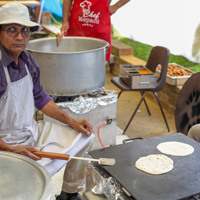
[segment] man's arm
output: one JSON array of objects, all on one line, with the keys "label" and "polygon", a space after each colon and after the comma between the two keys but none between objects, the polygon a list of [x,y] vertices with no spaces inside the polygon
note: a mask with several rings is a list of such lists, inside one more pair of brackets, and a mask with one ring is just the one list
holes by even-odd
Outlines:
[{"label": "man's arm", "polygon": [[[60,109],[59,108],[52,100],[48,102],[41,110],[43,112],[48,116],[67,124],[76,130],[84,133],[88,136],[90,136],[92,132],[92,127],[88,120],[86,119],[80,120],[76,120],[72,118],[66,113]],[[38,149],[32,146],[24,145],[13,146],[8,144],[2,140],[0,138],[0,150],[11,152],[23,155],[28,157],[34,160],[39,160],[41,159],[37,156],[32,153],[39,150]]]},{"label": "man's arm", "polygon": [[63,13],[62,24],[61,31],[64,31],[66,34],[68,29],[69,29],[69,25],[68,23],[69,17],[71,13],[72,4],[72,0],[64,0],[63,3]]},{"label": "man's arm", "polygon": [[119,0],[118,2],[111,6],[109,8],[110,15],[114,14],[117,10],[123,6],[131,0]]},{"label": "man's arm", "polygon": [[38,151],[38,149],[32,146],[22,145],[16,146],[12,146],[6,143],[2,140],[0,138],[0,150],[11,152],[23,155],[28,157],[34,160],[40,160],[40,158],[32,153],[33,152]]},{"label": "man's arm", "polygon": [[63,111],[51,100],[41,109],[42,112],[48,116],[61,122],[67,124],[76,130],[84,133],[88,136],[90,136],[92,132],[92,127],[88,120],[86,119],[81,120],[77,120],[72,118],[66,113]]},{"label": "man's arm", "polygon": [[1,140],[0,141],[0,150],[6,151],[10,151],[11,153],[12,149],[12,146],[8,145],[8,144]]}]

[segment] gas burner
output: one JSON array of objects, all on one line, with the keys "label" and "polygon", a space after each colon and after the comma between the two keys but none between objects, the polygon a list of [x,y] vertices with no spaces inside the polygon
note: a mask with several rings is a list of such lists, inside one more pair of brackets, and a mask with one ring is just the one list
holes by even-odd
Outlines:
[{"label": "gas burner", "polygon": [[69,102],[73,101],[75,98],[80,97],[78,96],[52,96],[52,100],[56,103]]},{"label": "gas burner", "polygon": [[103,88],[101,88],[93,92],[91,92],[87,94],[78,95],[74,96],[51,96],[54,102],[56,103],[69,102],[73,101],[77,98],[82,96],[83,97],[96,97],[103,96],[107,95],[107,93],[105,89]]}]

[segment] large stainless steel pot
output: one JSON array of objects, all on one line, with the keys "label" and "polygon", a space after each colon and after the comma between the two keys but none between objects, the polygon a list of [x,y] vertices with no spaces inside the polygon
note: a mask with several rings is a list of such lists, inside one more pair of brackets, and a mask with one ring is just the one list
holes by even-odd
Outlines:
[{"label": "large stainless steel pot", "polygon": [[87,37],[64,37],[61,42],[61,46],[57,47],[56,38],[47,38],[32,40],[30,41],[27,49],[33,56],[40,67],[41,73],[41,82],[46,92],[51,95],[58,96],[71,96],[75,95],[88,93],[94,91],[104,86],[105,82],[105,57],[107,49],[109,45],[106,41],[99,39]]}]

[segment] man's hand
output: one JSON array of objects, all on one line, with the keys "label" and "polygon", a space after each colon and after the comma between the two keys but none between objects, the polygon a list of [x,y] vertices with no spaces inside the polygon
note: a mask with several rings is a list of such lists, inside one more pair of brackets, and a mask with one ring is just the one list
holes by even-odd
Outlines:
[{"label": "man's hand", "polygon": [[90,120],[85,119],[77,120],[70,117],[67,113],[62,110],[51,100],[41,109],[42,112],[48,116],[61,122],[65,124],[67,124],[71,127],[75,129],[76,131],[85,133],[88,136],[90,136],[93,130],[92,131],[92,126],[89,121]]},{"label": "man's hand", "polygon": [[89,121],[90,120],[85,119],[79,120],[74,119],[73,118],[72,123],[69,124],[71,127],[80,132],[82,132],[86,134],[88,136],[90,136],[92,132],[93,131],[92,126]]},{"label": "man's hand", "polygon": [[39,150],[38,149],[32,146],[25,145],[21,145],[19,146],[12,146],[12,149],[11,147],[10,152],[16,153],[22,155],[26,156],[34,160],[40,160],[40,157],[37,156],[32,153]]},{"label": "man's hand", "polygon": [[64,35],[66,35],[68,31],[69,27],[69,24],[68,23],[64,23],[61,28],[61,32],[64,32]]}]

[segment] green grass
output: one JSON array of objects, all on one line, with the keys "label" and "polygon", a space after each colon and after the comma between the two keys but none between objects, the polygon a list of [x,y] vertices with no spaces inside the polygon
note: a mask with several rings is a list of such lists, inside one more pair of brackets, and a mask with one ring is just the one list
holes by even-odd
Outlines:
[{"label": "green grass", "polygon": [[[149,55],[152,48],[152,46],[136,41],[134,41],[128,38],[120,36],[117,31],[113,28],[113,39],[119,40],[120,41],[132,47],[133,47],[134,51],[134,56],[145,61],[147,61]],[[190,61],[184,57],[183,56],[179,56],[171,54],[170,53],[169,63],[176,63],[191,70],[195,72],[199,72],[200,70],[200,63],[195,63]]]}]

